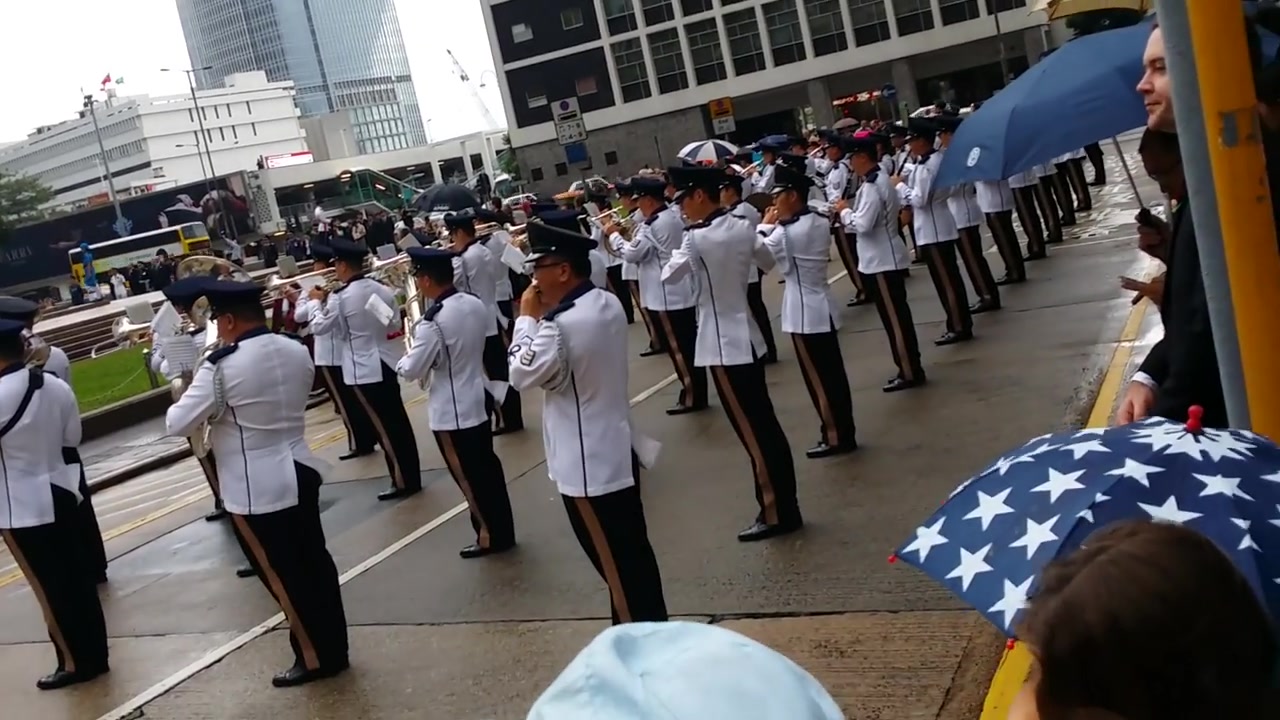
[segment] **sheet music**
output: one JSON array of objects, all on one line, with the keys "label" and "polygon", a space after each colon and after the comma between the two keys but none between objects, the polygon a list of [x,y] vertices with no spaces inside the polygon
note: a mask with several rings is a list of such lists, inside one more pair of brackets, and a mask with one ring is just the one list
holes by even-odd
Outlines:
[{"label": "sheet music", "polygon": [[376,295],[371,295],[365,305],[365,309],[371,313],[386,327],[391,327],[397,315],[396,311],[380,298]]},{"label": "sheet music", "polygon": [[150,328],[156,339],[166,338],[181,334],[182,322],[181,317],[171,302],[166,302],[155,315],[151,322]]},{"label": "sheet music", "polygon": [[194,372],[201,349],[196,346],[195,340],[191,335],[181,334],[163,339],[160,344],[166,362],[168,366],[168,374],[174,377],[186,373]]},{"label": "sheet music", "polygon": [[500,259],[505,265],[515,272],[521,274],[526,274],[526,267],[527,257],[517,248],[510,244],[504,246]]}]

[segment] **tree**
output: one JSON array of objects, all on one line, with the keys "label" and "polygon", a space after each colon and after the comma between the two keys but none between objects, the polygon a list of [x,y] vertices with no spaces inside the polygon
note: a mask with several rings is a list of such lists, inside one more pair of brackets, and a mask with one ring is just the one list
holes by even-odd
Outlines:
[{"label": "tree", "polygon": [[498,161],[500,170],[507,175],[514,181],[520,181],[521,179],[519,163],[515,153],[511,146],[509,134],[504,134],[503,138],[504,148],[498,152]]},{"label": "tree", "polygon": [[1074,37],[1079,37],[1104,31],[1139,24],[1146,15],[1143,11],[1127,9],[1103,9],[1070,15],[1065,20],[1066,27],[1073,32]]},{"label": "tree", "polygon": [[4,244],[8,239],[13,229],[28,222],[43,218],[45,214],[39,207],[55,198],[53,191],[38,180],[30,177],[0,172],[0,244]]}]

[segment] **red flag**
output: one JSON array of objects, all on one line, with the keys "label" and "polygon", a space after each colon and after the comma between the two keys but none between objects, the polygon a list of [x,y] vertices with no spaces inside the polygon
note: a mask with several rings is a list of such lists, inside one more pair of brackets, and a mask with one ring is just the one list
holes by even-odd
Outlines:
[{"label": "red flag", "polygon": [[107,74],[100,83],[104,87],[112,82],[112,78],[110,74]]}]

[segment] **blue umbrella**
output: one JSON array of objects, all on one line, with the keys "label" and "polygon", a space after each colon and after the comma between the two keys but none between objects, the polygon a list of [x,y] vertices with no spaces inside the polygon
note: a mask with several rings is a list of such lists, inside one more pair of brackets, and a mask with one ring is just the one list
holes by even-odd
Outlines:
[{"label": "blue umbrella", "polygon": [[1275,614],[1280,608],[1280,446],[1248,431],[1199,429],[1199,408],[1194,408],[1186,425],[1159,418],[1111,429],[1094,429],[1043,436],[1028,443],[961,485],[935,514],[922,524],[894,556],[925,571],[1011,636],[1041,571],[1050,561],[1079,547],[1094,530],[1120,520],[1140,518],[1182,523],[1216,541]]},{"label": "blue umbrella", "polygon": [[936,181],[938,188],[981,180],[1000,180],[1104,138],[1108,138],[1145,125],[1147,116],[1143,101],[1135,89],[1143,74],[1142,56],[1152,26],[1146,23],[1081,37],[1066,44],[1030,68],[963,121],[943,158]]}]

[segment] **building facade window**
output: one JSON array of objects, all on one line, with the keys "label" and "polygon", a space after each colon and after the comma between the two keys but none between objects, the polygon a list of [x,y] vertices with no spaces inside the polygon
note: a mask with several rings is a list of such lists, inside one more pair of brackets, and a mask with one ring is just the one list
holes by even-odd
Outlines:
[{"label": "building facade window", "polygon": [[894,3],[896,23],[899,37],[932,30],[935,26],[930,0],[895,0]]},{"label": "building facade window", "polygon": [[618,164],[618,156],[616,151],[605,151],[604,158],[607,165],[612,166]]},{"label": "building facade window", "polygon": [[638,26],[632,0],[603,0],[603,6],[609,33],[615,35],[637,30]]},{"label": "building facade window", "polygon": [[767,66],[755,10],[753,8],[729,13],[723,16],[730,48],[730,54],[736,75],[740,76],[764,70]]},{"label": "building facade window", "polygon": [[939,0],[939,13],[942,24],[946,26],[974,19],[980,18],[979,5],[977,0]]},{"label": "building facade window", "polygon": [[803,33],[795,0],[777,0],[763,5],[765,24],[769,37],[770,46],[775,66],[780,66],[806,60],[806,54]]},{"label": "building facade window", "polygon": [[714,0],[681,0],[681,6],[683,14],[686,18],[696,14],[709,11],[714,8]]},{"label": "building facade window", "polygon": [[568,168],[566,163],[556,163],[554,167],[557,176],[560,177],[566,176],[568,173]]},{"label": "building facade window", "polygon": [[595,76],[585,76],[577,79],[575,83],[575,94],[579,96],[591,95],[596,93],[598,89],[597,81]]},{"label": "building facade window", "polygon": [[679,32],[676,27],[648,34],[649,49],[654,63],[659,94],[665,94],[689,88],[689,84],[682,51]]},{"label": "building facade window", "polygon": [[563,9],[560,14],[562,27],[565,30],[572,30],[580,27],[584,24],[583,15],[581,8],[575,7],[572,7]]},{"label": "building facade window", "polygon": [[523,23],[518,23],[511,26],[511,35],[514,43],[520,43],[532,40],[533,34],[531,27]]},{"label": "building facade window", "polygon": [[675,16],[672,0],[640,0],[644,18],[646,25],[650,26],[673,20]]},{"label": "building facade window", "polygon": [[535,88],[526,90],[526,105],[531,109],[544,106],[548,104],[547,98],[544,90],[540,88]]},{"label": "building facade window", "polygon": [[652,93],[640,38],[631,38],[613,43],[611,49],[617,70],[620,90],[623,102],[632,102],[650,97]]},{"label": "building facade window", "polygon": [[535,182],[539,182],[544,179],[544,175],[543,170],[539,167],[535,167],[530,170],[531,181]]},{"label": "building facade window", "polygon": [[993,14],[997,12],[1004,12],[1020,8],[1025,8],[1027,5],[1027,0],[986,0],[988,14]]},{"label": "building facade window", "polygon": [[696,84],[701,85],[727,79],[727,74],[716,20],[713,18],[688,24],[685,29],[689,44]]},{"label": "building facade window", "polygon": [[840,0],[804,0],[815,58],[847,50],[849,46],[841,10]]}]

